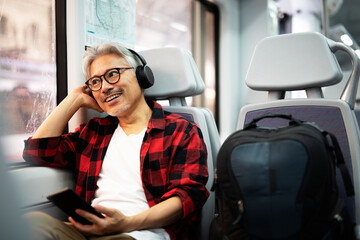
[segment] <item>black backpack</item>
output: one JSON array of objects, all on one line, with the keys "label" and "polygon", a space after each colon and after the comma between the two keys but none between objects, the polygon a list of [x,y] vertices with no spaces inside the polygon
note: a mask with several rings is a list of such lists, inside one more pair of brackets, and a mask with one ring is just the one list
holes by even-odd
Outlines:
[{"label": "black backpack", "polygon": [[[210,240],[221,239],[237,240],[280,239],[303,240],[307,239],[322,240],[339,239],[343,240],[354,239],[354,227],[343,200],[339,196],[336,178],[336,166],[340,170],[348,197],[354,195],[353,185],[335,136],[320,129],[315,125],[295,119],[290,115],[266,115],[255,119],[242,130],[237,131],[228,137],[219,150],[215,178],[216,213],[211,225],[210,234]],[[288,126],[274,129],[257,127],[257,122],[264,118],[274,117],[288,119]]]}]

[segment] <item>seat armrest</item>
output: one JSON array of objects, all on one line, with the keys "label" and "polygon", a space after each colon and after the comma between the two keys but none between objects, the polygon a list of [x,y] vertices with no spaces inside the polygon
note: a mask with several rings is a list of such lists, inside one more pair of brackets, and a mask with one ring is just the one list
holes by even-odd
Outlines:
[{"label": "seat armrest", "polygon": [[73,174],[68,170],[51,168],[47,167],[25,167],[21,168],[15,169],[9,171],[9,176],[13,179],[15,187],[20,195],[20,206],[25,208],[40,204],[48,201],[46,198],[47,195],[56,191],[63,188],[68,187],[74,189],[74,181]]}]

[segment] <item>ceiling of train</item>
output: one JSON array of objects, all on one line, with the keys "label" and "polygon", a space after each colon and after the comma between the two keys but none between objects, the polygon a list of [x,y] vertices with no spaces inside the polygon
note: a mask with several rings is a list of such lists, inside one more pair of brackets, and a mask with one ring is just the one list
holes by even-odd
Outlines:
[{"label": "ceiling of train", "polygon": [[332,16],[330,16],[329,23],[330,27],[335,25],[338,24],[342,24],[347,30],[359,46],[360,44],[360,0],[343,0],[343,3],[340,9]]}]

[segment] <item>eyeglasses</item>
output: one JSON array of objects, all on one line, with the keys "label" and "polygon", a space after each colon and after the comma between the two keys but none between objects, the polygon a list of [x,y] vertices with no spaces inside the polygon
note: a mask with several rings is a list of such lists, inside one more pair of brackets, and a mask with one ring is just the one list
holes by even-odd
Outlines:
[{"label": "eyeglasses", "polygon": [[87,80],[85,83],[90,89],[92,91],[99,91],[102,87],[102,77],[104,77],[105,81],[109,83],[110,84],[114,84],[118,82],[120,78],[120,74],[124,71],[121,70],[133,69],[133,67],[124,67],[122,68],[112,68],[107,70],[104,74],[99,76],[95,76]]}]

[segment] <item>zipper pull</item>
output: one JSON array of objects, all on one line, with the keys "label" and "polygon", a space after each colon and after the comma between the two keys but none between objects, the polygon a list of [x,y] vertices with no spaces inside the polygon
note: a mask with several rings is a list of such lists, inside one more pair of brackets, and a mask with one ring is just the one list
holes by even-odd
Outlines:
[{"label": "zipper pull", "polygon": [[236,218],[232,224],[235,225],[239,223],[242,217],[244,210],[243,202],[244,201],[240,200],[237,202],[239,213],[238,217]]}]

